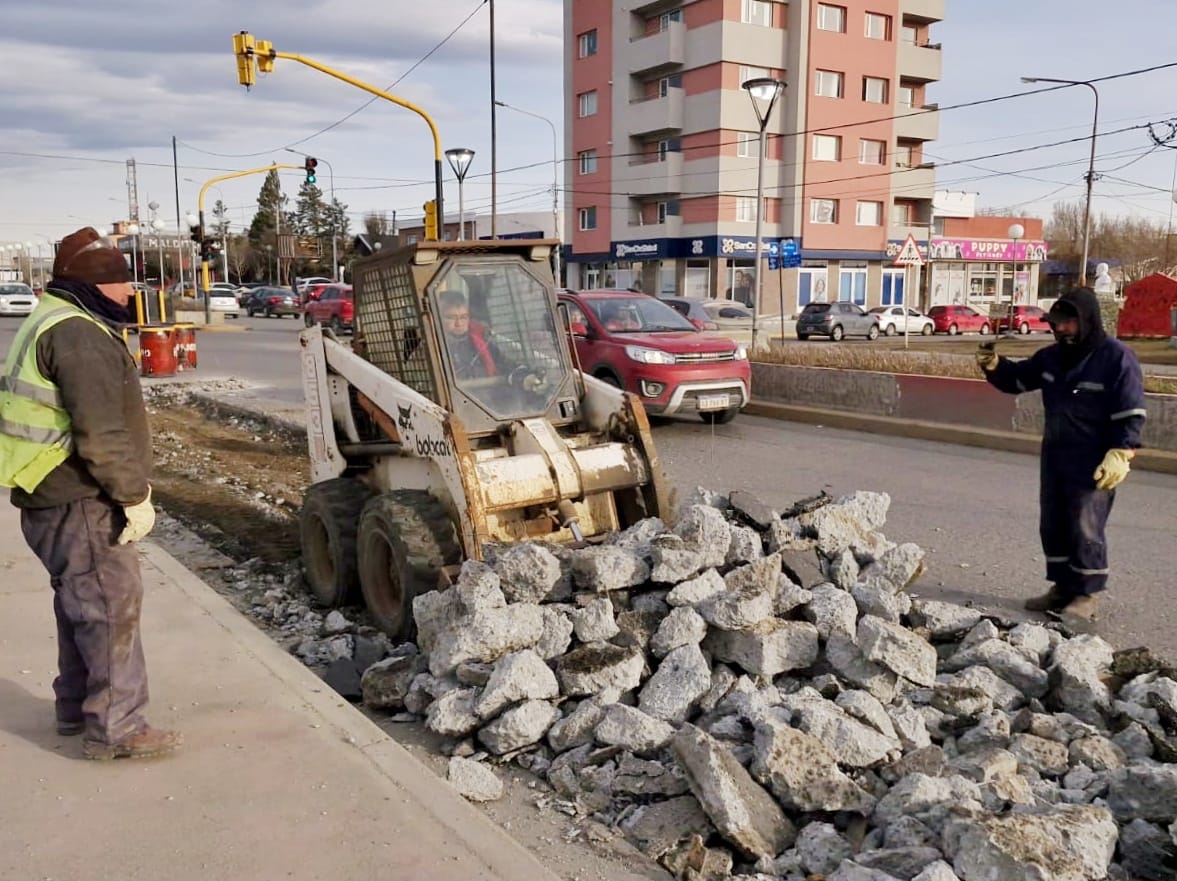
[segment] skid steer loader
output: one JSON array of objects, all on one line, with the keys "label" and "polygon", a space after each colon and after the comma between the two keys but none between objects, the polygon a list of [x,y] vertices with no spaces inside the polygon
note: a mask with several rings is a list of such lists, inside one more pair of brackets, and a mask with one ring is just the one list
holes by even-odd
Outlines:
[{"label": "skid steer loader", "polygon": [[550,259],[554,240],[499,241],[423,242],[365,258],[354,267],[354,328],[350,347],[330,332],[313,326],[300,335],[312,483],[305,495],[299,523],[306,581],[318,603],[334,606],[353,597],[356,584],[378,625],[392,637],[410,634],[412,597],[437,586],[441,571],[466,559],[481,559],[493,544],[538,539],[564,543],[585,541],[628,526],[647,516],[670,516],[668,492],[642,405],[636,397],[579,372],[564,316],[558,309]]}]

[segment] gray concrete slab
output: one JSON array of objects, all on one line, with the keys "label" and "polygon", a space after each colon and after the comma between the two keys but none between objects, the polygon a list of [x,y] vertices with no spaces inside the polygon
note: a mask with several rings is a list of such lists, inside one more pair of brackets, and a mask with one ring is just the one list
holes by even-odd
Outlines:
[{"label": "gray concrete slab", "polygon": [[58,737],[53,730],[52,678],[55,674],[56,650],[48,578],[22,541],[16,510],[0,497],[0,722],[0,879],[207,881],[276,878],[334,881],[511,879],[549,881],[555,878],[530,854],[255,627],[163,550],[147,541],[140,546],[146,593],[143,634],[153,698],[148,714],[154,725],[181,728],[187,744],[176,756],[152,761],[95,763],[81,760],[81,739]]}]

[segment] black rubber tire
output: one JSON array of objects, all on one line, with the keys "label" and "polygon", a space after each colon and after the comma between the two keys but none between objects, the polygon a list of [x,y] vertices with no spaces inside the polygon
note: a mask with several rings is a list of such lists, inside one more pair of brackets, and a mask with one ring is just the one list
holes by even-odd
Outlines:
[{"label": "black rubber tire", "polygon": [[830,332],[830,336],[831,340],[836,342],[841,341],[844,337],[844,330],[841,325],[835,325]]},{"label": "black rubber tire", "polygon": [[345,330],[344,326],[339,316],[333,316],[329,324],[330,329],[338,336],[342,335]]},{"label": "black rubber tire", "polygon": [[809,339],[810,335],[806,333],[797,333],[797,339],[802,341],[806,341]]},{"label": "black rubber tire", "polygon": [[990,323],[986,322],[982,324],[982,325],[979,331],[980,334],[984,336],[989,334],[991,330]]},{"label": "black rubber tire", "polygon": [[893,322],[887,325],[885,331],[885,335],[889,337],[895,336],[897,333],[897,327]]},{"label": "black rubber tire", "polygon": [[311,313],[307,312],[304,312],[304,325],[309,328],[314,326],[316,322]]},{"label": "black rubber tire", "polygon": [[1031,331],[1028,322],[1024,322],[1019,325],[1019,334],[1024,335],[1028,335]]},{"label": "black rubber tire", "polygon": [[707,424],[729,424],[739,413],[739,408],[728,408],[723,410],[709,411],[700,412],[699,414],[703,422]]},{"label": "black rubber tire", "polygon": [[619,379],[611,373],[604,372],[596,376],[596,378],[615,388],[621,389],[623,386]]},{"label": "black rubber tire", "polygon": [[267,307],[264,312],[264,317],[271,320],[274,316],[271,308]]},{"label": "black rubber tire", "polygon": [[357,553],[360,587],[369,611],[378,626],[389,636],[410,638],[413,634],[412,602],[414,597],[437,588],[440,569],[461,562],[462,553],[454,525],[440,502],[424,490],[396,490],[377,495],[367,502],[359,518]]},{"label": "black rubber tire", "polygon": [[246,310],[247,312],[247,316],[252,319],[255,315],[254,309],[250,308]]},{"label": "black rubber tire", "polygon": [[315,602],[320,606],[335,607],[356,598],[358,591],[357,556],[357,523],[364,506],[373,494],[368,486],[358,480],[350,478],[333,478],[310,486],[306,491],[300,515],[300,538],[304,578]]},{"label": "black rubber tire", "polygon": [[929,324],[925,324],[921,331],[921,336],[929,336],[933,335],[934,331],[934,325]]},{"label": "black rubber tire", "polygon": [[958,326],[954,323],[949,326],[948,331],[948,335],[953,336],[958,335],[959,331]]},{"label": "black rubber tire", "polygon": [[874,340],[878,338],[879,334],[879,329],[876,323],[868,329],[867,336],[868,340]]}]

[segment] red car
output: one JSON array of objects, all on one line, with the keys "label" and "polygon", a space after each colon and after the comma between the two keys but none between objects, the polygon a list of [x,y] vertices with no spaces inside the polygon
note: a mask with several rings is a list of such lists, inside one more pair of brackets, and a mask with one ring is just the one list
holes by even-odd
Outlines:
[{"label": "red car", "polygon": [[325,285],[316,299],[307,302],[304,307],[304,322],[308,328],[316,324],[329,327],[337,333],[352,329],[354,315],[354,302],[352,285]]},{"label": "red car", "polygon": [[953,335],[964,332],[970,332],[974,331],[984,335],[990,333],[991,329],[988,316],[970,306],[964,305],[940,305],[932,307],[927,314],[933,320],[935,332]]},{"label": "red car", "polygon": [[648,412],[661,415],[697,414],[706,423],[729,423],[750,400],[751,370],[745,348],[732,340],[697,329],[686,317],[656,298],[630,292],[600,290],[561,294],[560,302],[567,308],[577,356],[583,371],[610,384],[637,394]]},{"label": "red car", "polygon": [[1052,328],[1046,320],[1046,312],[1038,306],[1018,305],[1013,307],[1012,323],[1008,309],[998,317],[991,320],[992,329],[997,333],[1011,329],[1021,334],[1029,334],[1033,332],[1051,332]]}]

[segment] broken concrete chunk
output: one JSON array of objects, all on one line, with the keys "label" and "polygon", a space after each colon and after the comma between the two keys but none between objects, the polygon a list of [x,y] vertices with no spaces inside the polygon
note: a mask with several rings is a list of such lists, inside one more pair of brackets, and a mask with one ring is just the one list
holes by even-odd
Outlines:
[{"label": "broken concrete chunk", "polygon": [[693,576],[703,568],[704,557],[702,553],[691,547],[678,535],[668,533],[657,537],[650,543],[650,554],[652,565],[650,580],[666,584],[676,584]]},{"label": "broken concrete chunk", "polygon": [[548,743],[557,754],[579,746],[593,742],[593,732],[603,716],[605,708],[616,701],[619,694],[614,691],[608,691],[580,702],[572,711],[552,725],[548,733]]},{"label": "broken concrete chunk", "polygon": [[853,689],[840,692],[834,699],[836,705],[849,715],[866,723],[885,736],[892,739],[898,739],[898,735],[885,707],[870,693],[862,690]]},{"label": "broken concrete chunk", "polygon": [[547,701],[530,700],[511,708],[478,732],[478,738],[493,754],[500,755],[539,742],[551,726],[560,716],[559,710]]},{"label": "broken concrete chunk", "polygon": [[726,589],[726,585],[721,575],[714,569],[709,569],[697,577],[680,583],[670,591],[666,598],[667,603],[672,607],[696,606],[710,598],[721,593]]},{"label": "broken concrete chunk", "polygon": [[1048,691],[1048,677],[1046,671],[1028,659],[1013,646],[1001,639],[995,638],[982,641],[953,653],[944,663],[944,670],[952,672],[979,665],[989,668],[1004,680],[1013,685],[1028,697],[1042,697]]},{"label": "broken concrete chunk", "polygon": [[937,658],[935,649],[926,641],[905,628],[868,615],[859,621],[857,632],[857,642],[866,660],[883,665],[896,674],[920,685],[930,685],[935,682]]},{"label": "broken concrete chunk", "polygon": [[555,675],[541,657],[532,650],[522,650],[505,656],[496,662],[484,689],[474,706],[475,713],[484,720],[492,718],[510,706],[525,700],[547,700],[559,697],[559,688]]},{"label": "broken concrete chunk", "polygon": [[693,609],[688,606],[675,608],[659,623],[657,631],[650,640],[650,652],[656,657],[663,657],[669,652],[682,646],[701,643],[707,632],[706,621]]},{"label": "broken concrete chunk", "polygon": [[1127,754],[1113,741],[1099,734],[1076,739],[1069,744],[1068,758],[1072,765],[1083,765],[1094,771],[1116,770],[1124,766],[1128,760]]},{"label": "broken concrete chunk", "polygon": [[876,584],[864,582],[852,585],[850,592],[858,608],[860,615],[871,615],[899,625],[901,619],[910,609],[911,600],[906,593],[897,593],[886,587],[881,587]]},{"label": "broken concrete chunk", "polygon": [[672,748],[686,775],[692,791],[722,836],[738,848],[741,853],[751,859],[774,857],[795,841],[796,831],[769,793],[759,786],[727,748],[693,725],[685,724],[673,740]]},{"label": "broken concrete chunk", "polygon": [[607,545],[580,549],[573,552],[571,570],[574,583],[578,588],[603,593],[643,584],[650,578],[650,567],[641,555],[627,548],[615,545]]},{"label": "broken concrete chunk", "polygon": [[976,610],[952,603],[922,599],[912,601],[911,620],[915,626],[924,628],[932,639],[945,639],[958,636],[974,627],[981,619],[981,613]]},{"label": "broken concrete chunk", "polygon": [[841,835],[833,824],[816,821],[805,825],[798,834],[795,849],[801,865],[810,875],[825,876],[835,871],[842,862],[850,858],[854,852],[853,846]]},{"label": "broken concrete chunk", "polygon": [[770,788],[784,806],[801,811],[848,811],[869,814],[875,799],[839,769],[837,756],[818,738],[770,718],[764,718],[756,726],[754,745],[754,759],[750,769],[755,778]]},{"label": "broken concrete chunk", "polygon": [[724,577],[725,590],[714,594],[697,604],[696,609],[708,624],[723,630],[739,630],[752,628],[774,614],[775,597],[779,572],[779,559],[774,555],[736,569]]},{"label": "broken concrete chunk", "polygon": [[1060,777],[1070,769],[1067,745],[1028,734],[1020,734],[1013,737],[1008,748],[1023,766],[1029,767],[1046,777]]},{"label": "broken concrete chunk", "polygon": [[614,616],[613,605],[607,597],[599,597],[584,606],[570,612],[576,638],[585,643],[604,642],[618,634],[619,629]]},{"label": "broken concrete chunk", "polygon": [[688,547],[698,552],[702,556],[701,567],[716,567],[724,565],[731,540],[731,526],[718,509],[705,505],[694,505],[685,509],[674,529],[675,534],[681,537]]},{"label": "broken concrete chunk", "polygon": [[607,746],[618,746],[635,753],[650,753],[664,747],[675,734],[671,725],[636,708],[615,703],[606,707],[595,729],[595,737],[598,743]]},{"label": "broken concrete chunk", "polygon": [[736,566],[752,562],[764,556],[763,543],[759,533],[749,527],[731,526],[731,537],[725,561],[727,566]]},{"label": "broken concrete chunk", "polygon": [[1101,721],[1101,714],[1110,706],[1111,694],[1100,677],[1111,665],[1113,654],[1111,647],[1099,636],[1083,635],[1065,641],[1055,648],[1049,673],[1049,681],[1053,697],[1060,709],[1065,710],[1085,721],[1097,724]]},{"label": "broken concrete chunk", "polygon": [[711,833],[712,824],[692,794],[640,807],[621,822],[621,830],[648,856],[656,860],[677,844],[697,834],[705,838]]},{"label": "broken concrete chunk", "polygon": [[950,809],[980,809],[981,792],[978,785],[958,775],[935,777],[916,772],[903,777],[879,801],[872,816],[877,825],[886,826],[905,816],[911,816],[928,823],[934,827],[938,826]]},{"label": "broken concrete chunk", "polygon": [[574,627],[571,619],[567,613],[560,608],[549,605],[540,606],[542,617],[542,632],[539,640],[534,647],[534,651],[546,661],[551,660],[567,652],[571,644]]},{"label": "broken concrete chunk", "polygon": [[481,689],[471,688],[463,688],[449,691],[429,705],[426,718],[426,727],[436,733],[451,737],[464,737],[476,730],[483,722],[473,709]]},{"label": "broken concrete chunk", "polygon": [[564,599],[570,591],[570,586],[565,580],[559,560],[549,549],[535,541],[511,546],[499,554],[494,564],[494,570],[499,578],[502,591],[508,602],[539,603]]},{"label": "broken concrete chunk", "polygon": [[614,689],[621,693],[634,689],[639,685],[645,665],[644,655],[639,651],[612,645],[594,645],[577,648],[556,660],[556,673],[563,694],[567,696],[587,696],[596,694],[607,689]]},{"label": "broken concrete chunk", "polygon": [[492,769],[483,763],[460,757],[452,757],[449,762],[447,770],[447,781],[467,800],[481,803],[500,799],[503,794],[503,785]]},{"label": "broken concrete chunk", "polygon": [[1126,822],[1136,818],[1167,824],[1177,820],[1177,766],[1169,765],[1150,766],[1135,765],[1110,772],[1107,804],[1118,820]]},{"label": "broken concrete chunk", "polygon": [[771,678],[787,671],[809,667],[817,660],[819,648],[818,629],[808,622],[786,621],[774,617],[766,619],[750,629],[738,630],[712,630],[705,642],[705,647],[718,659],[735,664],[750,674]]},{"label": "broken concrete chunk", "polygon": [[858,562],[854,555],[849,549],[844,549],[826,562],[825,570],[827,579],[840,589],[849,591],[853,585],[857,582],[860,570]]},{"label": "broken concrete chunk", "polygon": [[366,669],[361,678],[361,689],[363,701],[368,707],[375,709],[398,710],[404,708],[404,701],[414,677],[425,668],[426,660],[417,654],[390,657],[377,662]]},{"label": "broken concrete chunk", "polygon": [[903,879],[912,879],[927,866],[942,858],[942,852],[935,846],[916,846],[900,848],[880,848],[861,851],[853,857],[853,862],[861,866],[883,873],[888,877]]},{"label": "broken concrete chunk", "polygon": [[779,512],[751,493],[744,491],[733,491],[729,497],[729,505],[739,517],[761,530],[768,529],[772,522],[780,518]]},{"label": "broken concrete chunk", "polygon": [[621,613],[617,616],[616,621],[619,631],[612,641],[615,645],[645,654],[648,650],[652,636],[663,620],[665,614],[655,611],[641,611],[632,609]]},{"label": "broken concrete chunk", "polygon": [[838,632],[834,632],[827,638],[825,657],[837,674],[851,683],[867,691],[884,704],[890,703],[895,694],[897,675],[885,667],[867,660],[852,638]]},{"label": "broken concrete chunk", "polygon": [[1141,881],[1172,881],[1177,875],[1177,846],[1168,834],[1160,827],[1137,818],[1124,826],[1121,831],[1119,846],[1122,864],[1125,870]]},{"label": "broken concrete chunk", "polygon": [[711,670],[698,645],[692,643],[675,649],[668,653],[641,689],[638,705],[641,710],[656,718],[675,723],[682,723],[686,720],[691,709],[711,686]]},{"label": "broken concrete chunk", "polygon": [[833,634],[838,634],[852,640],[856,637],[858,610],[855,600],[847,593],[828,583],[818,583],[810,589],[811,599],[802,611],[805,618],[815,624],[821,637],[829,640]]},{"label": "broken concrete chunk", "polygon": [[840,764],[855,768],[865,768],[882,763],[893,753],[898,753],[901,747],[899,740],[887,736],[847,714],[833,703],[823,699],[815,701],[803,701],[795,706],[795,723],[797,727],[821,741],[834,753]]}]

